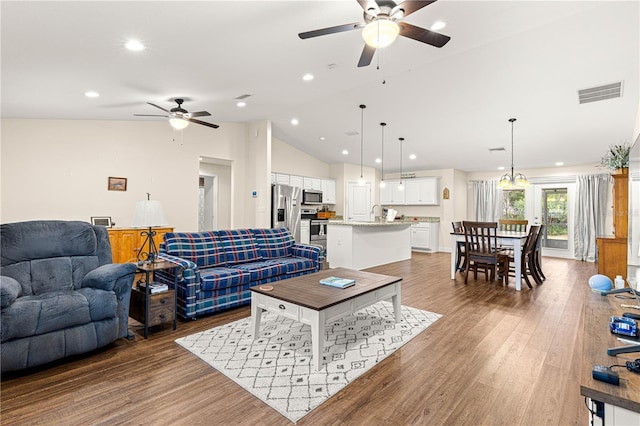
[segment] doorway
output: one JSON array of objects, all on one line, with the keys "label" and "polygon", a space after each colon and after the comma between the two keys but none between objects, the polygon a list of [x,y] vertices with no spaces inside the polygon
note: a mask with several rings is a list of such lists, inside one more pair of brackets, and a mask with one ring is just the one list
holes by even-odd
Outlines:
[{"label": "doorway", "polygon": [[218,179],[215,175],[210,176],[204,175],[199,175],[199,203],[198,226],[198,231],[201,232],[214,230],[218,229],[217,217]]},{"label": "doorway", "polygon": [[545,225],[541,242],[542,255],[566,258],[573,258],[573,210],[572,206],[575,184],[576,183],[558,183],[536,184],[532,185],[533,214],[528,217],[533,217],[533,224],[540,224]]}]

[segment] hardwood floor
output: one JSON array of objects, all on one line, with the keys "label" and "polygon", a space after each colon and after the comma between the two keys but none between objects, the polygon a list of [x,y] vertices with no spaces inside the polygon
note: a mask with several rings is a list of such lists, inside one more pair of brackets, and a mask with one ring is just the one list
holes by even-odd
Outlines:
[{"label": "hardwood floor", "polygon": [[[443,314],[443,318],[301,420],[298,425],[458,424],[481,425],[566,425],[587,423],[587,413],[579,389],[584,295],[588,290],[588,278],[596,272],[596,264],[544,257],[543,266],[547,279],[543,285],[517,292],[512,281],[508,288],[496,287],[480,278],[465,285],[463,276],[458,274],[455,281],[449,279],[449,254],[413,253],[413,259],[369,269],[374,272],[403,277],[402,304]],[[249,316],[251,308],[243,307],[190,322],[179,322],[177,332],[168,326],[144,340],[138,326],[135,341],[123,339],[98,352],[25,374],[6,375],[1,382],[1,424],[54,424],[77,425],[93,424],[286,425],[290,421],[172,341],[177,338]]]}]

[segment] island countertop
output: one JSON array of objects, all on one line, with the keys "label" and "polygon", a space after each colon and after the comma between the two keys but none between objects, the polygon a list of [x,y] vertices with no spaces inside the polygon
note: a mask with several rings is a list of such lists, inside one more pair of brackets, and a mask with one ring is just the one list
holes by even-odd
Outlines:
[{"label": "island countertop", "polygon": [[328,224],[331,225],[341,226],[364,227],[369,227],[392,226],[403,226],[410,225],[410,222],[397,221],[389,222],[375,222],[353,221],[329,220]]}]

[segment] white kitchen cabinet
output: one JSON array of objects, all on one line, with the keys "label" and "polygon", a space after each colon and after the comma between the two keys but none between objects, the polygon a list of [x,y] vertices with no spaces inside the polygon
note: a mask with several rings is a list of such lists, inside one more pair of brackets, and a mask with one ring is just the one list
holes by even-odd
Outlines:
[{"label": "white kitchen cabinet", "polygon": [[275,173],[271,173],[271,184],[276,184],[276,175]]},{"label": "white kitchen cabinet", "polygon": [[321,182],[323,197],[323,203],[328,204],[336,204],[336,181],[332,180],[322,179]]},{"label": "white kitchen cabinet", "polygon": [[303,188],[307,190],[311,190],[322,191],[322,180],[319,178],[308,177],[304,177],[304,184]]},{"label": "white kitchen cabinet", "polygon": [[293,187],[303,188],[303,178],[302,176],[290,175],[289,178],[289,185]]},{"label": "white kitchen cabinet", "polygon": [[429,251],[438,251],[439,245],[439,223],[433,223],[420,222],[411,224],[411,246],[413,249]]},{"label": "white kitchen cabinet", "polygon": [[420,179],[405,180],[405,204],[410,205],[438,205],[439,201],[438,192],[438,178],[418,178]]},{"label": "white kitchen cabinet", "polygon": [[[400,180],[389,180],[385,181],[386,185],[382,188],[380,188],[380,203],[384,205],[400,205],[405,204],[405,191],[400,189],[399,188]],[[406,185],[404,181],[403,183],[403,190]]]},{"label": "white kitchen cabinet", "polygon": [[310,220],[301,220],[300,231],[300,243],[303,244],[310,244]]},{"label": "white kitchen cabinet", "polygon": [[276,183],[278,184],[285,185],[289,185],[290,183],[289,175],[287,174],[276,173]]}]

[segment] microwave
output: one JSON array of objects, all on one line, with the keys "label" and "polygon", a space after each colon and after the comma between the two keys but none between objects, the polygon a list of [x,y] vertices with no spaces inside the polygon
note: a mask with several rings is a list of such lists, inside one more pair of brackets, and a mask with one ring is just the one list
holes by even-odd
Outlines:
[{"label": "microwave", "polygon": [[322,204],[322,192],[320,191],[307,190],[303,190],[303,199],[302,204]]}]

